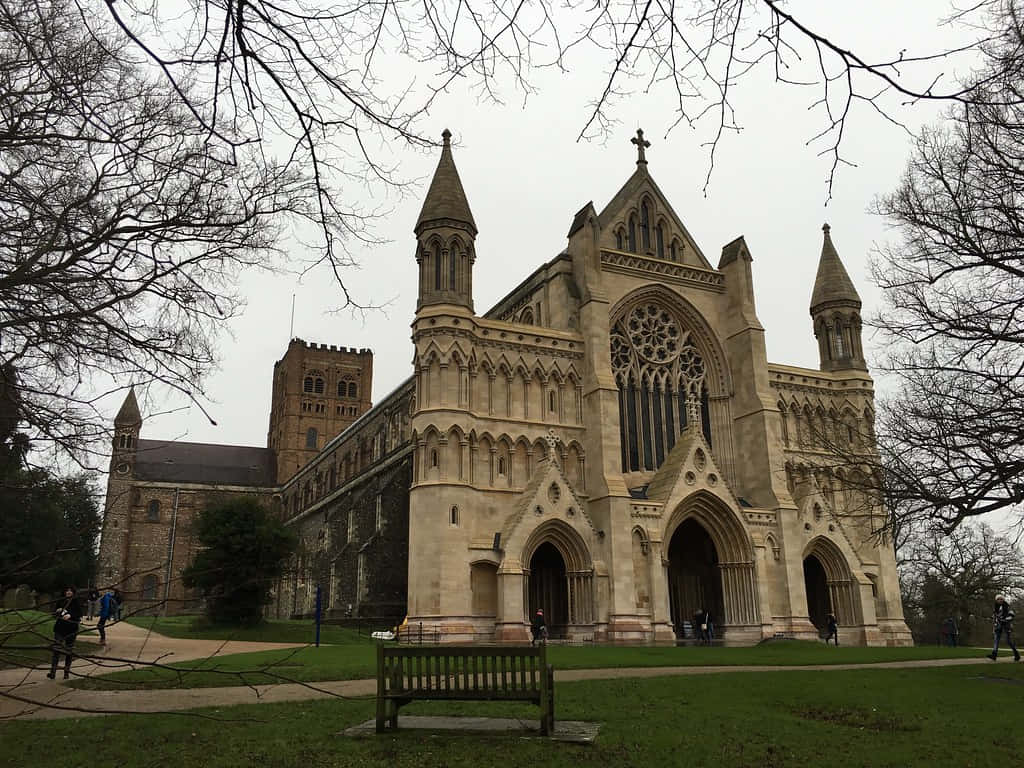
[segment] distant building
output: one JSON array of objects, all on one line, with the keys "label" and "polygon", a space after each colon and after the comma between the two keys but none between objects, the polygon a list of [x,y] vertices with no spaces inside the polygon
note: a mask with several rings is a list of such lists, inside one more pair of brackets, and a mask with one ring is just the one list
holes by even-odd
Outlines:
[{"label": "distant building", "polygon": [[154,452],[231,475],[223,486],[198,475],[171,476],[130,461],[140,419],[132,397],[118,417],[117,436],[130,435],[128,446],[115,447],[103,548],[108,578],[126,578],[139,591],[144,567],[166,567],[172,585],[190,550],[171,520],[145,525],[149,503],[178,504],[179,527],[186,489],[191,513],[217,493],[255,493],[273,502],[300,537],[300,549],[276,592],[273,611],[282,616],[309,614],[320,584],[330,611],[410,620],[448,640],[524,641],[530,616],[542,608],[553,633],[612,641],[673,642],[700,609],[709,610],[719,638],[745,644],[776,635],[817,638],[829,612],[837,615],[845,643],[909,644],[892,547],[877,534],[885,515],[857,478],[856,455],[873,456],[873,387],[861,346],[860,300],[826,229],[809,310],[820,353],[820,371],[770,363],[755,308],[750,249],[742,237],[726,245],[713,268],[649,173],[640,131],[636,170],[601,212],[588,202],[571,221],[566,249],[537,269],[485,315],[475,314],[472,289],[477,229],[453,159],[447,130],[440,160],[415,228],[418,299],[412,334],[416,351],[412,377],[369,409],[370,359],[357,368],[358,420],[344,424],[337,367],[313,358],[314,347],[292,347],[276,368],[268,450],[172,444]]}]

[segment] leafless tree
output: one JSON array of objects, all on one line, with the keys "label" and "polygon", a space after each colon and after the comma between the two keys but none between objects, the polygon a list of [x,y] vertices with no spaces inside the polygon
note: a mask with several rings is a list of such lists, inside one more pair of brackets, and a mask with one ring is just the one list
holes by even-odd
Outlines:
[{"label": "leafless tree", "polygon": [[950,616],[958,623],[961,634],[975,642],[983,642],[991,628],[989,620],[995,595],[1001,593],[1012,596],[1024,590],[1024,557],[1014,542],[986,525],[965,524],[949,535],[939,527],[919,527],[902,551],[901,586],[906,614],[919,639],[931,641],[943,620]]},{"label": "leafless tree", "polygon": [[896,375],[897,390],[879,410],[878,436],[888,490],[906,518],[935,520],[949,532],[966,519],[1000,510],[1018,515],[1024,496],[1024,206],[1024,107],[1024,16],[1016,6],[1007,4],[1002,35],[988,47],[986,98],[951,110],[940,125],[922,131],[898,190],[878,201],[878,212],[892,221],[898,239],[879,253],[873,271],[886,301],[878,320],[889,349],[884,368]]},{"label": "leafless tree", "polygon": [[[234,284],[241,270],[282,265],[281,238],[289,228],[319,224],[334,241],[363,234],[363,215],[334,206],[330,218],[321,215],[328,187],[318,187],[308,171],[236,136],[232,147],[212,142],[192,111],[212,99],[188,82],[169,83],[146,72],[120,38],[92,20],[88,31],[64,0],[5,0],[0,6],[0,362],[6,388],[17,388],[20,399],[19,421],[37,449],[49,447],[86,461],[96,439],[107,432],[107,415],[98,412],[97,398],[111,385],[154,380],[194,398],[201,393],[203,376],[215,362],[215,338],[224,323],[243,306]],[[348,262],[336,248],[327,256],[338,273]]]},{"label": "leafless tree", "polygon": [[[863,109],[898,123],[907,104],[938,100],[972,105],[990,94],[983,78],[959,82],[952,73],[966,70],[991,38],[989,15],[1015,0],[982,0],[938,18],[957,30],[963,43],[938,50],[915,51],[908,46],[876,58],[845,45],[841,29],[822,29],[780,0],[618,0],[613,2],[530,0],[476,0],[376,3],[359,0],[283,4],[262,0],[192,0],[171,22],[161,15],[161,4],[133,1],[106,4],[111,16],[172,83],[202,82],[217,98],[193,109],[193,117],[215,137],[229,143],[261,141],[268,127],[293,139],[295,152],[320,172],[351,165],[333,151],[337,141],[370,172],[385,175],[364,138],[374,135],[419,145],[431,141],[420,133],[420,119],[435,103],[438,95],[461,83],[496,101],[510,84],[528,95],[537,69],[603,65],[606,76],[603,88],[589,97],[589,115],[582,121],[580,137],[602,136],[614,125],[617,105],[635,91],[662,92],[676,105],[677,125],[710,124],[709,173],[722,136],[740,128],[736,95],[739,84],[761,70],[780,84],[808,89],[810,107],[821,115],[820,132],[809,139],[833,160],[830,181],[845,159],[841,151],[850,117]],[[93,9],[92,0],[77,0],[87,18]],[[402,64],[416,73],[395,81]]]}]

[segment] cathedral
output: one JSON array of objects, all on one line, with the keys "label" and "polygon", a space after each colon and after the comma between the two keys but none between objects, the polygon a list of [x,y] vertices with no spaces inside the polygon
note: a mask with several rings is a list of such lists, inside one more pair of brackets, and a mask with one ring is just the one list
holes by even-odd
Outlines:
[{"label": "cathedral", "polygon": [[197,599],[180,586],[180,573],[194,551],[190,532],[193,515],[222,497],[250,494],[277,511],[299,536],[299,549],[277,587],[270,612],[281,617],[309,615],[319,586],[329,612],[349,616],[407,619],[443,642],[527,640],[529,617],[542,609],[553,636],[606,642],[671,643],[690,630],[694,613],[709,610],[719,637],[729,644],[749,644],[768,637],[818,638],[832,612],[850,644],[909,645],[892,543],[879,532],[885,513],[863,479],[858,457],[873,457],[873,386],[861,345],[860,299],[826,227],[809,309],[820,356],[819,370],[769,362],[756,312],[750,249],[742,237],[724,245],[715,267],[689,233],[649,172],[642,131],[636,132],[636,169],[601,211],[589,202],[572,217],[564,249],[484,314],[475,314],[473,291],[477,228],[445,130],[439,162],[414,228],[418,299],[411,329],[416,356],[411,377],[371,406],[372,354],[294,339],[275,369],[266,449],[142,440],[140,411],[131,393],[117,417],[101,552],[101,579],[171,612],[193,608]]}]

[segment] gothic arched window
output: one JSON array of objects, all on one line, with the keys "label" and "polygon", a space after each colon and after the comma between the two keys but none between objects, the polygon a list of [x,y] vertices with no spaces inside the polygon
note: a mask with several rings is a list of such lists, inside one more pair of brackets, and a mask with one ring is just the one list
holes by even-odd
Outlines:
[{"label": "gothic arched window", "polygon": [[678,251],[677,240],[672,240],[670,248],[670,259],[673,261],[678,261]]},{"label": "gothic arched window", "polygon": [[641,212],[640,227],[642,246],[645,251],[649,250],[651,246],[650,229],[650,216],[649,207],[646,201],[641,203]]},{"label": "gothic arched window", "polygon": [[628,250],[632,252],[636,252],[636,220],[634,215],[631,215],[628,223]]},{"label": "gothic arched window", "polygon": [[847,356],[846,355],[841,322],[837,319],[834,325],[834,340],[835,359],[840,359]]},{"label": "gothic arched window", "polygon": [[704,362],[692,341],[689,331],[684,331],[675,317],[666,309],[653,302],[635,306],[613,324],[611,335],[611,362],[619,394],[621,456],[623,471],[653,470],[661,465],[690,419],[699,418],[705,438],[710,443],[710,424]]},{"label": "gothic arched window", "polygon": [[656,230],[656,249],[657,257],[661,259],[665,259],[664,238],[664,224],[658,223]]},{"label": "gothic arched window", "polygon": [[616,243],[616,247],[618,250],[622,250],[624,246],[624,236],[623,231],[620,229],[615,232]]},{"label": "gothic arched window", "polygon": [[348,397],[353,398],[357,396],[357,384],[351,381],[348,385]]},{"label": "gothic arched window", "polygon": [[435,290],[441,290],[442,270],[442,265],[441,258],[442,254],[440,244],[435,244],[433,250],[434,272],[434,286]]},{"label": "gothic arched window", "polygon": [[311,427],[307,429],[306,438],[306,449],[316,449],[317,445],[318,433],[316,428]]},{"label": "gothic arched window", "polygon": [[452,243],[449,250],[448,269],[449,276],[448,279],[448,290],[453,291],[457,290],[456,279],[456,270],[457,248],[456,244]]},{"label": "gothic arched window", "polygon": [[314,392],[321,395],[324,391],[324,378],[316,378],[314,381]]},{"label": "gothic arched window", "polygon": [[313,393],[314,383],[313,377],[309,376],[304,378],[303,391],[307,393]]}]

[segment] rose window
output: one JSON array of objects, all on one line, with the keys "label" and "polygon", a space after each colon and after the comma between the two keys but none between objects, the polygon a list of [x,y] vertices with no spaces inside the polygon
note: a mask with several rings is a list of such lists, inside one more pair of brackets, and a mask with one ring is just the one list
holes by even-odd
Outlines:
[{"label": "rose window", "polygon": [[619,392],[620,428],[623,471],[655,470],[672,449],[679,434],[696,418],[700,418],[706,438],[710,441],[707,394],[704,384],[706,370],[704,360],[675,315],[666,307],[653,302],[634,306],[612,326],[610,336],[610,354],[613,372]]}]

